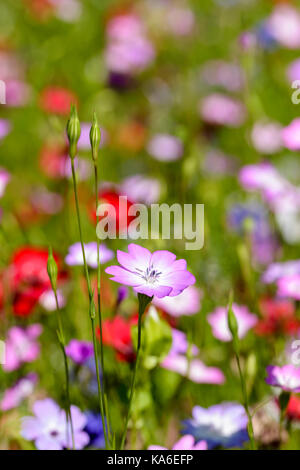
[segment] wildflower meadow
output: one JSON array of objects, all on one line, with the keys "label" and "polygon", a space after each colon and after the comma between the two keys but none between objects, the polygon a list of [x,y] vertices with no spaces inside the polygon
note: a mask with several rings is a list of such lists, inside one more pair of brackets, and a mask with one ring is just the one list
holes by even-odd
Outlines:
[{"label": "wildflower meadow", "polygon": [[[105,450],[115,453],[113,458],[142,450],[156,456],[153,464],[189,463],[189,458],[202,462],[196,451],[239,450],[300,450],[300,1],[285,0],[0,0],[0,449],[15,451]],[[175,451],[181,456],[180,463],[172,459]]]}]

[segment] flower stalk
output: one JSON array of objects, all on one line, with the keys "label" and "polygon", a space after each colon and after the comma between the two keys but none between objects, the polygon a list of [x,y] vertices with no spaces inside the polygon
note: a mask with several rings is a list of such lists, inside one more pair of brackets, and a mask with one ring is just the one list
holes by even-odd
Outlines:
[{"label": "flower stalk", "polygon": [[57,265],[53,256],[52,248],[49,246],[49,251],[47,265],[47,269],[48,275],[54,295],[56,304],[56,312],[57,322],[58,328],[57,333],[59,344],[61,348],[64,360],[64,364],[66,381],[66,386],[65,384],[66,391],[67,409],[66,414],[67,430],[68,428],[68,422],[70,422],[70,426],[73,450],[75,450],[74,430],[73,425],[71,411],[71,407],[69,387],[69,376],[68,359],[65,350],[65,340],[62,321],[60,308],[57,295],[57,274],[58,272]]},{"label": "flower stalk", "polygon": [[232,335],[232,342],[234,351],[236,358],[239,374],[240,379],[243,398],[244,406],[248,419],[248,430],[250,441],[251,446],[251,450],[256,450],[256,446],[254,436],[252,417],[249,408],[248,397],[246,385],[240,362],[239,348],[238,325],[237,320],[233,311],[232,306],[233,300],[233,296],[231,293],[230,297],[228,309],[228,315],[227,320],[229,329]]},{"label": "flower stalk", "polygon": [[153,297],[148,297],[147,295],[138,293],[139,308],[138,319],[138,332],[136,354],[136,358],[134,368],[131,385],[130,392],[129,402],[126,420],[125,423],[125,427],[121,442],[121,450],[123,450],[127,433],[129,420],[130,418],[132,404],[135,388],[137,371],[138,367],[139,359],[141,344],[142,322],[142,318],[147,306],[151,302]]},{"label": "flower stalk", "polygon": [[99,403],[106,448],[109,448],[109,445],[105,420],[104,409],[104,404],[102,388],[100,377],[97,350],[95,327],[95,308],[93,300],[93,294],[86,258],[82,230],[80,213],[78,196],[76,176],[74,164],[74,159],[77,153],[77,145],[80,135],[80,124],[75,106],[72,106],[70,118],[67,125],[67,134],[69,142],[69,153],[71,160],[72,177],[75,201],[77,221],[78,225],[80,241],[82,252],[84,266],[84,270],[88,289],[89,303],[89,314],[91,319],[91,323],[94,351],[94,357],[96,369]]}]

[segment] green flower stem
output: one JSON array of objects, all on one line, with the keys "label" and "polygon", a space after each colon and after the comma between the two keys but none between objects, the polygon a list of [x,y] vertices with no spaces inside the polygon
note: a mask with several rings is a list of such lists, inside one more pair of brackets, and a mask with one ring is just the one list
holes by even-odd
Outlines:
[{"label": "green flower stem", "polygon": [[138,367],[139,358],[141,343],[142,321],[142,317],[148,304],[151,302],[153,297],[151,298],[143,294],[138,294],[139,305],[138,324],[138,329],[137,348],[136,357],[130,391],[130,395],[128,408],[127,415],[125,423],[125,427],[121,442],[121,450],[123,450],[127,433],[129,420],[131,412],[132,403],[135,389],[137,371]]},{"label": "green flower stem", "polygon": [[[90,308],[93,301],[93,293],[91,287],[91,285],[88,268],[86,261],[85,251],[84,246],[82,232],[80,214],[77,188],[76,177],[73,158],[71,158],[71,164],[73,184],[74,190],[76,209],[77,219],[78,225],[83,258],[85,274],[86,279],[88,288],[89,299],[90,303]],[[95,321],[91,313],[91,323],[93,339],[94,349],[94,356],[96,369],[98,389],[98,394],[101,416],[106,448],[109,448],[109,446],[104,415],[104,407],[102,389],[99,371],[98,359],[97,354],[97,346],[95,330]]]},{"label": "green flower stem", "polygon": [[[65,350],[65,342],[62,323],[60,307],[59,306],[56,289],[53,289],[56,305],[56,312],[58,328],[58,333],[57,331],[59,343],[63,354],[65,371],[66,381],[66,387],[67,409],[66,415],[67,427],[68,430],[68,421],[70,421],[70,427],[71,431],[72,443],[73,450],[75,450],[75,446],[74,431],[71,413],[71,405],[69,387],[69,374],[68,361],[67,356]],[[68,432],[67,435],[68,437]]]},{"label": "green flower stem", "polygon": [[[100,360],[103,378],[101,392],[102,390],[102,400],[104,404],[105,411],[107,423],[107,432],[110,436],[110,426],[108,408],[108,402],[107,397],[105,394],[105,376],[104,365],[103,342],[103,335],[101,301],[101,275],[100,252],[100,241],[97,235],[97,297],[98,317],[100,337]],[[98,169],[96,159],[94,159],[94,170],[96,205],[96,209],[97,225],[99,221],[99,218],[97,214],[97,210],[99,201],[98,196]]]},{"label": "green flower stem", "polygon": [[227,320],[228,327],[232,335],[232,341],[234,352],[236,357],[237,363],[241,384],[242,391],[245,410],[248,417],[248,431],[252,450],[256,450],[256,446],[254,438],[253,426],[252,419],[249,409],[247,392],[245,380],[242,371],[240,363],[239,352],[239,344],[238,327],[238,323],[232,308],[233,300],[233,292],[230,292],[229,301]]},{"label": "green flower stem", "polygon": [[254,436],[252,417],[249,410],[248,398],[245,381],[243,375],[240,363],[239,354],[237,350],[235,350],[235,352],[239,373],[243,397],[245,410],[248,417],[248,431],[250,440],[251,448],[252,450],[256,450],[256,446]]}]

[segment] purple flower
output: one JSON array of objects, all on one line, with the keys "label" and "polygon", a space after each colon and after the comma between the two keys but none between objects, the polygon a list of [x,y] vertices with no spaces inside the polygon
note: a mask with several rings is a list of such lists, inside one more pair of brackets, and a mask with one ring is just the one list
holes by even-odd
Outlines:
[{"label": "purple flower", "polygon": [[271,164],[265,163],[254,165],[248,165],[242,168],[239,175],[239,180],[241,184],[245,189],[250,190],[259,190],[267,201],[272,203],[275,199],[275,202],[281,195],[286,193],[290,188],[289,184],[278,172]]},{"label": "purple flower", "polygon": [[161,187],[160,182],[156,179],[152,178],[148,178],[142,175],[135,175],[125,179],[122,183],[120,187],[120,192],[128,197],[129,200],[150,205],[157,202],[159,199],[161,191]]},{"label": "purple flower", "polygon": [[292,62],[289,66],[287,70],[287,76],[291,83],[297,80],[300,80],[300,59],[296,59],[296,60]]},{"label": "purple flower", "polygon": [[[228,327],[227,321],[228,311],[227,307],[217,307],[215,311],[208,315],[207,319],[212,328],[213,335],[219,340],[227,342],[232,340],[232,336]],[[244,337],[249,330],[255,326],[258,321],[256,315],[250,313],[246,306],[240,306],[234,303],[232,306],[233,311],[236,317],[238,325],[238,335],[240,339]]]},{"label": "purple flower", "polygon": [[6,169],[0,168],[0,198],[3,196],[7,185],[9,182],[11,178],[10,173],[5,170]]},{"label": "purple flower", "polygon": [[[56,310],[57,308],[55,296],[53,291],[52,289],[46,291],[40,296],[39,300],[39,304],[46,310],[50,312]],[[57,290],[57,298],[59,307],[62,308],[66,305],[66,300],[61,290]]]},{"label": "purple flower", "polygon": [[168,134],[157,134],[148,142],[147,149],[148,153],[157,160],[162,161],[172,161],[177,160],[181,158],[183,154],[183,145],[180,139],[172,135]]},{"label": "purple flower", "polygon": [[11,126],[8,120],[2,119],[0,119],[0,140],[7,136],[9,133],[11,129]]},{"label": "purple flower", "polygon": [[[174,445],[171,450],[207,450],[207,445],[206,441],[201,441],[197,443],[195,442],[195,438],[191,435],[187,434],[179,439]],[[148,447],[148,450],[169,450],[165,447],[152,445]]]},{"label": "purple flower", "polygon": [[40,355],[40,346],[36,340],[42,334],[42,326],[38,324],[34,324],[24,329],[16,326],[10,329],[7,334],[5,352],[5,362],[3,365],[3,369],[8,372],[18,369],[23,363],[31,363]]},{"label": "purple flower", "polygon": [[37,382],[37,375],[33,373],[29,373],[29,374],[19,380],[9,389],[5,390],[4,395],[0,404],[0,410],[5,411],[18,407],[22,402],[22,401],[31,395]]},{"label": "purple flower", "polygon": [[274,10],[270,16],[267,21],[266,26],[270,35],[279,43],[285,47],[292,49],[296,49],[300,47],[300,15],[298,11],[294,8],[288,5],[278,5]]},{"label": "purple flower", "polygon": [[279,123],[275,122],[257,122],[254,126],[251,133],[251,139],[254,147],[259,153],[268,154],[273,154],[281,150],[282,146],[282,142],[281,131],[282,127]]},{"label": "purple flower", "polygon": [[10,80],[6,81],[6,102],[7,106],[14,107],[18,107],[26,105],[31,95],[31,90],[30,86],[23,81],[13,79],[15,80]]},{"label": "purple flower", "polygon": [[300,118],[295,118],[289,125],[282,129],[282,138],[284,146],[290,150],[295,151],[296,151],[300,150]]},{"label": "purple flower", "polygon": [[266,383],[273,386],[278,387],[285,391],[289,392],[300,393],[300,369],[291,364],[280,367],[281,366],[268,366],[266,370],[268,375],[266,379]]},{"label": "purple flower", "polygon": [[186,355],[189,348],[188,342],[185,334],[181,330],[172,329],[172,345],[168,355],[160,364],[162,368],[176,372],[192,381],[196,383],[223,384],[225,380],[224,375],[220,369],[213,367],[208,367],[201,361],[192,356],[196,356],[199,352],[196,346],[192,344],[190,348],[190,353],[192,357],[189,360]]},{"label": "purple flower", "polygon": [[243,72],[238,65],[220,60],[211,60],[205,64],[201,72],[202,79],[206,82],[205,83],[211,86],[219,86],[224,88],[229,91],[238,91],[242,89],[244,83],[244,79]]},{"label": "purple flower", "polygon": [[121,284],[132,286],[134,291],[146,295],[150,297],[155,296],[161,298],[167,296],[177,296],[186,288],[195,283],[196,279],[187,269],[186,261],[182,259],[176,260],[176,255],[168,251],[157,251],[152,254],[148,249],[135,244],[128,244],[128,253],[117,250],[117,258],[121,266],[113,266],[106,268],[105,272],[113,276],[112,280]]},{"label": "purple flower", "polygon": [[[83,265],[83,258],[81,244],[82,243],[78,242],[69,247],[69,251],[65,259],[66,264],[70,266]],[[87,264],[92,268],[97,269],[97,242],[91,242],[84,244],[86,260]],[[99,251],[100,263],[104,264],[111,260],[114,256],[113,251],[107,248],[105,244],[101,242]]]},{"label": "purple flower", "polygon": [[128,15],[120,15],[114,18],[109,22],[107,31],[108,35],[108,42],[105,54],[105,60],[109,71],[122,74],[130,74],[142,71],[155,59],[155,52],[152,44],[147,37],[144,27],[140,20],[136,15]]},{"label": "purple flower", "polygon": [[193,315],[199,312],[200,308],[201,300],[203,294],[202,291],[194,286],[190,286],[175,298],[171,297],[166,297],[161,299],[154,297],[153,304],[157,307],[163,310],[170,315],[177,317],[184,315]]},{"label": "purple flower", "polygon": [[300,260],[293,260],[285,262],[279,262],[270,264],[266,271],[264,273],[261,280],[265,283],[272,283],[277,281],[282,278],[288,277],[292,277],[295,275],[300,275]]},{"label": "purple flower", "polygon": [[277,291],[278,296],[283,297],[289,297],[293,298],[297,300],[300,300],[300,273],[295,275],[284,277],[279,279],[277,284],[278,288],[278,293]]},{"label": "purple flower", "polygon": [[105,446],[105,442],[104,433],[102,425],[101,415],[93,412],[89,411],[84,414],[86,415],[87,421],[86,425],[84,429],[88,434],[90,438],[90,446],[91,446],[95,448],[104,448]]},{"label": "purple flower", "polygon": [[[22,427],[21,434],[23,438],[31,441],[35,441],[36,448],[39,450],[61,450],[72,446],[72,441],[70,429],[67,429],[66,418],[66,414],[64,410],[60,409],[56,402],[49,398],[42,400],[36,401],[33,407],[34,417],[24,417],[22,420]],[[74,434],[75,448],[79,450],[85,447],[89,442],[89,437],[87,433],[83,431],[87,421],[86,417],[76,406],[72,405],[71,412]]]},{"label": "purple flower", "polygon": [[186,36],[190,34],[193,30],[195,24],[195,20],[194,13],[190,9],[182,7],[173,7],[166,11],[166,15],[162,16],[163,21],[167,23],[166,26],[168,30],[172,33],[177,36]]},{"label": "purple flower", "polygon": [[71,358],[76,364],[80,364],[80,365],[84,363],[93,355],[94,351],[92,343],[87,341],[81,341],[74,339],[69,342],[65,349],[67,356]]},{"label": "purple flower", "polygon": [[224,402],[220,404],[212,406],[206,409],[199,406],[193,407],[193,418],[184,422],[185,426],[184,433],[193,435],[196,441],[204,439],[207,443],[209,449],[219,445],[227,448],[241,446],[244,442],[248,440],[247,424],[248,420],[244,407],[237,403]]},{"label": "purple flower", "polygon": [[242,125],[244,121],[246,116],[246,112],[243,104],[235,99],[223,94],[218,93],[214,93],[205,97],[201,102],[199,106],[199,111],[201,116],[204,121],[210,124],[215,125],[223,125],[231,127],[238,127]]}]

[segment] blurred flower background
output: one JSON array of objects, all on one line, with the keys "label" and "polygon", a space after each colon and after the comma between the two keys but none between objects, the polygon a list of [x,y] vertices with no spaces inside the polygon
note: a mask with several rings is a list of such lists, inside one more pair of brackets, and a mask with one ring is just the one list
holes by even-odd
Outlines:
[{"label": "blurred flower background", "polygon": [[[186,251],[184,240],[137,240],[146,250],[128,248],[138,267],[163,249],[173,253],[157,259],[166,278],[179,260],[187,260],[170,288],[144,289],[143,294],[156,295],[144,314],[141,352],[125,445],[127,449],[195,449],[250,448],[249,417],[241,383],[241,369],[253,428],[256,449],[300,449],[300,388],[299,384],[300,296],[300,108],[292,98],[298,92],[294,82],[300,79],[300,1],[284,0],[21,0],[17,2],[0,1],[0,79],[5,86],[5,103],[0,105],[0,340],[5,342],[5,356],[0,371],[0,449],[26,449],[105,448],[103,423],[108,423],[116,448],[122,437],[130,400],[130,387],[136,356],[138,304],[136,284],[130,281],[132,259],[127,253],[129,240],[115,239],[100,244],[102,324],[105,369],[99,372],[107,394],[107,415],[101,421],[97,393],[97,380],[89,314],[89,293],[84,277],[83,260],[76,217],[66,126],[71,104],[76,104],[82,128],[75,165],[86,259],[96,303],[97,257],[95,193],[89,135],[94,110],[101,128],[98,199],[119,209],[119,195],[128,196],[124,217],[115,219],[117,231],[122,233],[133,219],[127,212],[134,203],[205,204],[205,244],[200,251]],[[48,247],[52,247],[57,269],[57,302],[61,310],[69,369],[71,412],[67,412],[64,365],[56,333],[56,300],[47,271]],[[232,308],[237,324],[237,339],[227,325],[229,291],[235,293]],[[238,365],[235,356],[235,338],[239,342]],[[67,425],[72,415],[73,437]],[[119,285],[109,279],[117,272]]]}]

